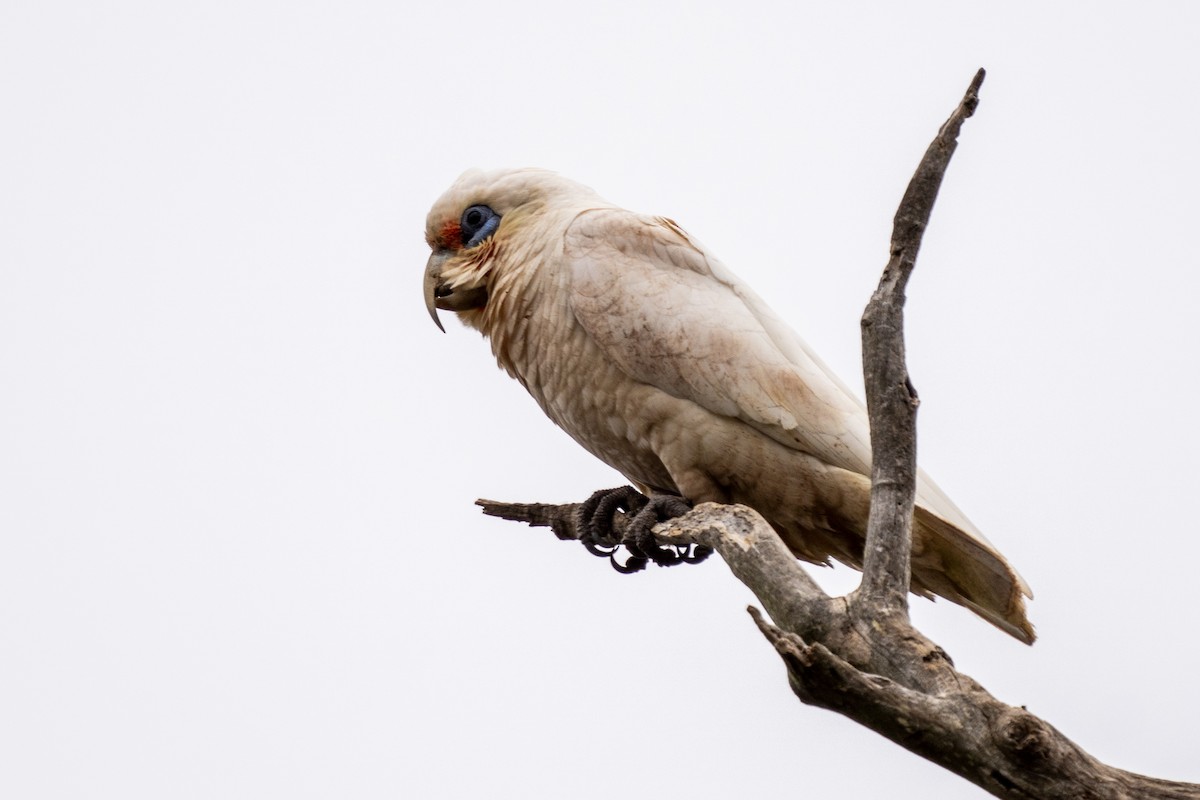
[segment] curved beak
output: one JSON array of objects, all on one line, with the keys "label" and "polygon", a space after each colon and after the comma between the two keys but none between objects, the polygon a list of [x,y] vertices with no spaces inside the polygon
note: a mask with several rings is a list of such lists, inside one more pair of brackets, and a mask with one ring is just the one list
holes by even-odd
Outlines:
[{"label": "curved beak", "polygon": [[428,259],[424,275],[423,287],[425,300],[428,312],[438,328],[444,332],[444,327],[440,321],[437,311],[437,293],[440,281],[442,266],[449,255],[443,251],[434,251]]},{"label": "curved beak", "polygon": [[447,250],[435,250],[427,261],[423,286],[426,305],[431,317],[437,326],[444,332],[444,328],[437,313],[438,308],[457,312],[480,309],[487,305],[488,293],[484,286],[454,289],[441,282],[442,268],[451,255]]}]

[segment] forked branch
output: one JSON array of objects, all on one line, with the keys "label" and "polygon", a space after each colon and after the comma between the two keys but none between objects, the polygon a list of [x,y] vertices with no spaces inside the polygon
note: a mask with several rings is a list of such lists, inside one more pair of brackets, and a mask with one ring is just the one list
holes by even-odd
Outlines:
[{"label": "forked branch", "polygon": [[[756,623],[784,661],[792,690],[805,703],[836,711],[1000,797],[1021,800],[1200,799],[1200,785],[1165,781],[1134,774],[1102,764],[1038,716],[997,700],[971,678],[957,671],[944,651],[911,626],[906,612],[915,475],[915,415],[918,401],[905,367],[903,328],[904,291],[961,125],[975,109],[984,73],[980,69],[961,102],[925,154],[897,211],[889,263],[863,318],[864,363],[873,453],[871,508],[862,586],[847,598],[829,597],[815,584],[760,514],[746,507],[706,504],[653,529],[660,543],[676,545],[701,545],[714,548],[761,602],[775,624],[750,608]],[[486,513],[551,527],[560,538],[581,538],[575,506],[523,505],[478,501]],[[623,523],[618,517],[613,527],[619,537]]]}]

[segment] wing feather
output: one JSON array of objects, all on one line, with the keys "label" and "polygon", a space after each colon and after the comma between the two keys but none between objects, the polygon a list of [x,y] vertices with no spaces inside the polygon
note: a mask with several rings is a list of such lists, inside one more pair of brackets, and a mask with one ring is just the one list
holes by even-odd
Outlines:
[{"label": "wing feather", "polygon": [[[828,464],[869,476],[871,457],[868,421],[864,405],[800,338],[751,289],[672,221],[612,208],[594,208],[579,213],[568,229],[564,244],[570,278],[570,308],[592,339],[631,377],[719,414],[739,419],[781,443],[813,455]],[[954,526],[1004,561],[1000,554],[923,471],[918,476],[917,503]],[[1013,573],[1023,594],[1032,596],[1025,581]]]},{"label": "wing feather", "polygon": [[579,214],[567,233],[566,252],[571,272],[570,306],[583,328],[631,377],[715,412],[742,420],[777,440],[842,468],[869,475],[869,434],[861,406],[781,323],[760,313],[766,306],[744,285],[670,221],[614,209],[596,209]]}]

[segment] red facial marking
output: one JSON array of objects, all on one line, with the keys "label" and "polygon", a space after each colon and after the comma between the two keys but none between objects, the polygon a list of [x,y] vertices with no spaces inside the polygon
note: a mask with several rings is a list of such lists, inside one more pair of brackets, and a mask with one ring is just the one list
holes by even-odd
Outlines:
[{"label": "red facial marking", "polygon": [[443,247],[454,250],[459,250],[462,246],[462,238],[461,229],[459,223],[451,220],[444,223],[441,228],[438,234],[438,243]]}]

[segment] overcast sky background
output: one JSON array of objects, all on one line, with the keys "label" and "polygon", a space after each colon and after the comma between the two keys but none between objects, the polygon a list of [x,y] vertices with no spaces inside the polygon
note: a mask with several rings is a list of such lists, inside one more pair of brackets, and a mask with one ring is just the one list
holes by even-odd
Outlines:
[{"label": "overcast sky background", "polygon": [[[1200,4],[1011,4],[994,16],[963,3],[835,4],[239,3],[9,2],[0,7],[0,758],[0,796],[15,798],[474,798],[979,797],[984,793],[836,715],[802,706],[789,691],[782,665],[744,612],[751,597],[720,562],[622,577],[572,543],[480,516],[474,498],[569,502],[622,480],[563,435],[495,365],[486,344],[447,315],[443,336],[422,308],[423,222],[430,204],[468,166],[545,166],[591,185],[614,203],[676,219],[759,291],[852,385],[861,386],[857,320],[886,259],[891,216],[918,158],[980,65],[989,69],[978,114],[966,124],[909,291],[909,364],[921,397],[921,462],[1032,584],[1039,643],[1028,649],[953,605],[913,600],[916,623],[997,696],[1041,715],[1105,762],[1161,777],[1200,781],[1196,490],[1200,180]],[[831,590],[850,589],[856,572],[820,571]]]}]

